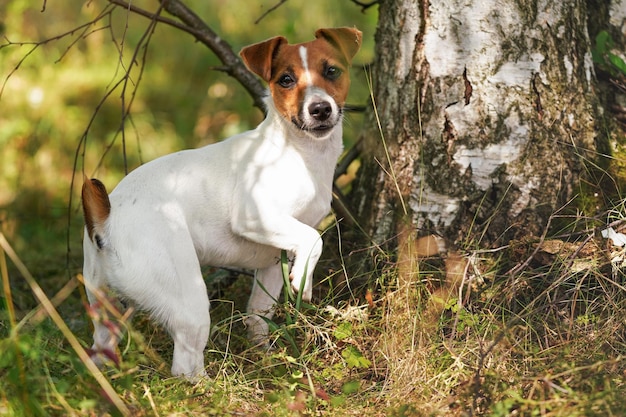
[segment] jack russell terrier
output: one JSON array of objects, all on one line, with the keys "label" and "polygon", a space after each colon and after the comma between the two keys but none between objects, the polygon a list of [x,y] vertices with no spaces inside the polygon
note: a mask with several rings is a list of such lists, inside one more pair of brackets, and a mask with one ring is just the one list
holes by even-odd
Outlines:
[{"label": "jack russell terrier", "polygon": [[[311,299],[313,271],[322,251],[321,236],[315,228],[329,211],[334,170],[342,149],[342,127],[343,109],[350,83],[348,69],[361,44],[361,32],[351,28],[317,29],[314,41],[290,46],[284,37],[277,37],[243,48],[240,54],[246,66],[269,84],[266,119],[255,129],[199,149],[182,151],[161,157],[137,168],[122,180],[110,195],[98,179],[86,180],[81,191],[86,226],[84,236],[84,279],[91,308],[97,311],[100,307],[98,300],[109,288],[141,309],[146,310],[168,330],[174,341],[172,375],[195,379],[205,375],[203,354],[210,332],[209,300],[200,265],[242,267],[256,270],[245,322],[252,342],[266,342],[269,330],[265,318],[272,318],[275,303],[283,286],[280,258],[281,249],[295,257],[290,273],[291,285],[307,301]],[[98,353],[112,356],[120,337],[100,321],[94,319],[94,360],[98,361]]]}]

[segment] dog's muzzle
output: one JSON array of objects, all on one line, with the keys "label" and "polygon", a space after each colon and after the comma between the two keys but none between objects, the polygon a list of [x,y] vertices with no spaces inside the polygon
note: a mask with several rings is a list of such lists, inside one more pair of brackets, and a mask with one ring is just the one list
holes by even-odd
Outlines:
[{"label": "dog's muzzle", "polygon": [[338,107],[334,100],[325,93],[315,93],[307,95],[301,107],[298,118],[292,118],[292,123],[300,129],[320,138],[325,136],[341,121],[342,109]]}]

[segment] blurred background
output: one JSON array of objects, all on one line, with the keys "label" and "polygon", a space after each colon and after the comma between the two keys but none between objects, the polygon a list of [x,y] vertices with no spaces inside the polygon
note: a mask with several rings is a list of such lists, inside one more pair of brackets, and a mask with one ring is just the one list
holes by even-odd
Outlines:
[{"label": "blurred background", "polygon": [[[256,126],[262,117],[251,98],[237,82],[218,70],[220,63],[209,49],[181,30],[162,24],[150,30],[150,20],[103,0],[69,0],[61,2],[22,0],[0,2],[0,228],[36,277],[62,281],[81,269],[82,218],[79,193],[83,173],[100,178],[110,191],[128,170],[161,155],[185,148],[201,146]],[[186,0],[186,4],[238,52],[243,46],[282,34],[293,43],[310,40],[318,27],[355,26],[364,31],[364,45],[354,64],[352,75],[353,85],[348,104],[365,105],[369,95],[364,67],[371,61],[377,15],[375,7],[365,10],[349,0],[320,0],[313,2],[266,0]],[[346,122],[346,148],[357,139],[362,120],[362,114],[350,113]],[[152,12],[158,9],[158,1],[133,1],[133,6]],[[123,109],[130,104],[130,114],[123,124]]]}]

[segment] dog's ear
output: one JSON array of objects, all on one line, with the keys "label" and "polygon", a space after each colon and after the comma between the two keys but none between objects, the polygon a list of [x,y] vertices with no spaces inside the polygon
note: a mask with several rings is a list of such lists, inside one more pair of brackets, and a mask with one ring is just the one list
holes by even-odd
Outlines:
[{"label": "dog's ear", "polygon": [[318,29],[315,33],[316,38],[323,38],[340,51],[342,52],[348,64],[349,64],[360,48],[362,41],[362,32],[355,28],[341,27],[343,28],[326,28]]},{"label": "dog's ear", "polygon": [[267,82],[269,82],[271,78],[272,60],[281,44],[287,43],[287,39],[281,36],[275,37],[262,42],[245,47],[241,50],[240,54],[246,66],[253,72],[258,75]]}]

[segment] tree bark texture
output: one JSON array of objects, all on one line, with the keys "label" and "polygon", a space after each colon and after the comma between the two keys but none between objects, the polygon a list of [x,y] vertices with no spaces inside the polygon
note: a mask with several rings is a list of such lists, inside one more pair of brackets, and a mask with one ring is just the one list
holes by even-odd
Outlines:
[{"label": "tree bark texture", "polygon": [[376,243],[389,242],[408,229],[417,236],[435,233],[445,237],[447,242],[462,245],[497,246],[517,236],[541,234],[550,216],[576,193],[585,162],[593,159],[596,146],[596,121],[600,110],[594,89],[594,76],[587,25],[588,8],[585,1],[528,0],[381,0],[376,38],[376,60],[373,66],[373,96],[380,127],[373,121],[364,136],[361,172],[351,202],[357,217]]}]

